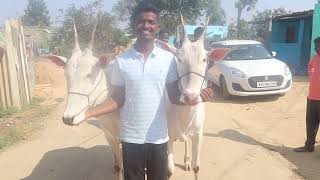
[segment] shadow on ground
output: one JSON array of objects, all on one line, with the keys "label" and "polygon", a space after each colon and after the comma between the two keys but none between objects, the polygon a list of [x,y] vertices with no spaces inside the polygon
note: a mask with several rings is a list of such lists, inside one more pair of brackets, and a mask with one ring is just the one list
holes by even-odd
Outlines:
[{"label": "shadow on ground", "polygon": [[272,151],[277,152],[296,167],[293,171],[309,180],[319,180],[320,176],[320,146],[317,146],[315,152],[313,153],[298,153],[294,152],[292,147],[279,146],[267,144],[258,141],[251,137],[232,129],[227,129],[222,131],[217,134],[208,133],[204,133],[204,136],[209,137],[214,137],[212,138],[218,137],[227,139],[238,142],[247,144],[252,145],[260,146],[270,151]]},{"label": "shadow on ground", "polygon": [[109,147],[100,145],[87,149],[79,147],[73,147],[55,150],[47,152],[40,161],[29,176],[22,179],[23,180],[112,180],[117,179],[112,169],[113,165],[112,153]]}]

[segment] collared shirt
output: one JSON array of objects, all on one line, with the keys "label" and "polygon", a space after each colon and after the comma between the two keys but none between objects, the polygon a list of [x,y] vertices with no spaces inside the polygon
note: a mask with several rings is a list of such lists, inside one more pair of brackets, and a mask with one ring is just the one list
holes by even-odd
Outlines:
[{"label": "collared shirt", "polygon": [[120,111],[121,123],[120,139],[125,142],[140,144],[148,143],[159,144],[164,143],[168,141],[168,134],[166,112],[165,104],[166,84],[176,81],[178,78],[178,74],[176,62],[174,55],[161,49],[154,45],[154,49],[146,59],[142,54],[138,52],[133,48],[129,49],[117,58],[113,67],[112,77],[111,81],[112,85],[117,86],[125,87],[125,101],[123,106]]},{"label": "collared shirt", "polygon": [[309,93],[308,98],[314,100],[319,100],[320,102],[320,56],[316,54],[310,62],[308,67],[309,81]]}]

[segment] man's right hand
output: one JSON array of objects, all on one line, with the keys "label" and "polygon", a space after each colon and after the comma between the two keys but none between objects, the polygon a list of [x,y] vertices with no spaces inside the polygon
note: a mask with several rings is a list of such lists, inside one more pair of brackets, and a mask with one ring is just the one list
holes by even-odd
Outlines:
[{"label": "man's right hand", "polygon": [[113,60],[114,60],[115,57],[113,53],[103,53],[105,54],[101,54],[98,59],[102,66],[106,66],[107,65]]}]

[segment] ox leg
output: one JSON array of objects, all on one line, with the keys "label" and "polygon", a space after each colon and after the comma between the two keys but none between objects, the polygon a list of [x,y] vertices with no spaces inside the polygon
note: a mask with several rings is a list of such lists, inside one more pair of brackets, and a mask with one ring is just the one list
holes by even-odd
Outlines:
[{"label": "ox leg", "polygon": [[118,180],[123,180],[123,170],[122,155],[122,151],[120,147],[120,141],[118,140],[109,133],[106,130],[105,132],[105,136],[112,150],[113,157],[114,161],[114,165],[113,168],[114,172],[118,175]]},{"label": "ox leg", "polygon": [[170,180],[174,172],[175,167],[174,164],[173,148],[173,142],[174,142],[171,138],[168,143],[168,179]]},{"label": "ox leg", "polygon": [[186,171],[191,171],[191,166],[190,155],[189,140],[190,139],[186,138],[185,143],[185,154],[184,158],[185,168]]},{"label": "ox leg", "polygon": [[202,133],[198,133],[200,134],[194,134],[194,136],[192,138],[192,168],[194,172],[195,178],[195,180],[198,180],[198,173],[200,169],[200,154],[202,142]]}]

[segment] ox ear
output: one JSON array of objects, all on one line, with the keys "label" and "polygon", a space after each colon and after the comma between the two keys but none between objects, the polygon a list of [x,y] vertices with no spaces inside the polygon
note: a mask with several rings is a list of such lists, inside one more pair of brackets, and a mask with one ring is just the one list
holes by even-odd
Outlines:
[{"label": "ox ear", "polygon": [[41,57],[49,60],[58,66],[63,67],[64,67],[67,61],[67,58],[61,56],[53,55],[48,55],[46,56],[41,56]]},{"label": "ox ear", "polygon": [[217,48],[212,50],[208,53],[208,57],[210,61],[218,61],[224,59],[231,50],[230,48]]}]

